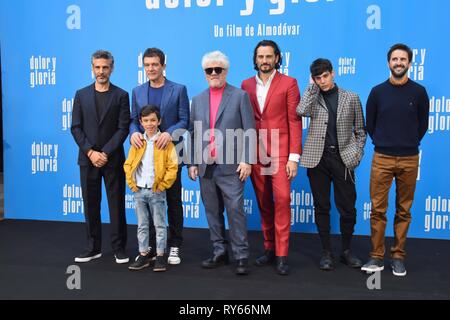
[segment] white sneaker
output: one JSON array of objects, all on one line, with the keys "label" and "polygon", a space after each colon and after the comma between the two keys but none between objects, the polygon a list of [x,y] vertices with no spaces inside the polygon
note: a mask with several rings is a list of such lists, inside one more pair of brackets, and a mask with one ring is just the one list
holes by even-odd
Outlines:
[{"label": "white sneaker", "polygon": [[403,260],[399,259],[393,259],[391,263],[391,267],[392,269],[393,275],[398,276],[406,276],[406,269]]},{"label": "white sneaker", "polygon": [[102,253],[100,252],[87,251],[83,253],[76,257],[75,257],[74,261],[78,263],[83,263],[88,262],[92,260],[100,258],[102,255]]},{"label": "white sneaker", "polygon": [[180,264],[181,260],[179,254],[179,248],[177,247],[170,247],[170,251],[168,259],[168,264],[174,265],[179,264]]},{"label": "white sneaker", "polygon": [[123,250],[118,250],[114,255],[116,263],[120,264],[124,264],[129,262],[129,258],[125,253]]},{"label": "white sneaker", "polygon": [[361,267],[361,270],[366,272],[367,273],[372,273],[382,271],[384,270],[384,264],[383,260],[380,259],[370,258],[370,260],[365,264]]}]

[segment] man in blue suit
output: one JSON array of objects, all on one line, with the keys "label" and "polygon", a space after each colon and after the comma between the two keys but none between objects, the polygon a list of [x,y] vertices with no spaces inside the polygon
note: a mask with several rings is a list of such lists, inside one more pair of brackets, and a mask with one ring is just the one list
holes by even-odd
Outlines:
[{"label": "man in blue suit", "polygon": [[[155,142],[157,147],[161,149],[167,148],[168,143],[172,141],[176,145],[182,142],[181,136],[188,127],[189,119],[189,102],[186,87],[168,80],[164,75],[165,67],[165,55],[159,48],[149,48],[144,52],[143,60],[145,71],[149,81],[133,89],[132,96],[132,108],[130,128],[130,142],[134,147],[139,148],[143,146],[143,134],[144,130],[139,122],[140,109],[147,105],[153,105],[158,107],[161,115],[161,121],[160,128],[161,134]],[[176,180],[172,187],[166,190],[166,194],[168,207],[168,220],[169,228],[168,247],[170,247],[168,262],[170,264],[178,264],[181,262],[180,255],[180,248],[182,244],[183,215],[183,211],[181,199],[181,168],[179,168]],[[155,232],[152,225],[150,228],[150,242],[151,246],[148,253],[152,259],[156,256],[155,246],[156,248]]]},{"label": "man in blue suit", "polygon": [[101,257],[101,221],[100,208],[102,192],[101,185],[103,177],[107,194],[111,228],[111,242],[115,257],[117,263],[126,263],[130,260],[125,253],[125,249],[127,237],[127,229],[125,213],[125,177],[123,169],[125,158],[123,144],[129,133],[130,110],[128,93],[110,83],[110,77],[113,71],[114,59],[109,51],[98,50],[92,56],[92,70],[95,76],[95,83],[77,91],[75,96],[72,117],[71,132],[79,148],[78,163],[80,167],[80,176],[87,230],[88,246],[85,252],[75,258],[75,262],[87,262]]}]

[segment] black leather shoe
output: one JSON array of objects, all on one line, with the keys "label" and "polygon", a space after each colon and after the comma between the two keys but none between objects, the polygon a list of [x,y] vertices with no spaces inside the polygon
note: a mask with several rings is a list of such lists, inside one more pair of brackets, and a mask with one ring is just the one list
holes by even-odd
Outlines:
[{"label": "black leather shoe", "polygon": [[260,257],[255,260],[255,265],[258,266],[264,266],[270,264],[272,264],[275,260],[275,252],[272,250],[265,250],[264,254]]},{"label": "black leather shoe", "polygon": [[216,268],[222,266],[226,264],[228,264],[229,260],[228,254],[226,253],[225,253],[221,255],[216,255],[202,262],[202,267],[208,269]]},{"label": "black leather shoe", "polygon": [[289,267],[287,263],[287,256],[279,256],[281,257],[276,257],[276,269],[278,274],[281,275],[288,275],[289,273]]},{"label": "black leather shoe", "polygon": [[238,275],[247,275],[249,271],[248,270],[248,259],[238,259],[236,262],[236,268],[235,273]]},{"label": "black leather shoe", "polygon": [[320,260],[319,267],[320,269],[326,271],[330,271],[334,270],[335,266],[334,265],[334,261],[333,257],[329,251],[323,251],[322,256]]},{"label": "black leather shoe", "polygon": [[363,265],[362,264],[361,260],[351,254],[351,252],[348,248],[348,250],[343,251],[340,257],[340,261],[345,264],[352,268],[359,268]]}]

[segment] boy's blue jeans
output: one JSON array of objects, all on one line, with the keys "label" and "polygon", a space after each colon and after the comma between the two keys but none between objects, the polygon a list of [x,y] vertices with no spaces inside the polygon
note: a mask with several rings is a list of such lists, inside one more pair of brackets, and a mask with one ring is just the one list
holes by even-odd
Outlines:
[{"label": "boy's blue jeans", "polygon": [[151,189],[140,188],[134,195],[136,206],[136,211],[138,222],[137,234],[139,247],[139,252],[147,252],[149,247],[149,219],[152,218],[156,233],[156,250],[157,254],[164,254],[166,247],[167,240],[166,219],[166,195],[165,191],[160,193],[153,192]]}]

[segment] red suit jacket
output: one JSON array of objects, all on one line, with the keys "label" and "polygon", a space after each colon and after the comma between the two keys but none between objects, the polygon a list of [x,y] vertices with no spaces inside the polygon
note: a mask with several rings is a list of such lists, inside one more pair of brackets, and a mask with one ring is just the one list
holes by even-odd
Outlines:
[{"label": "red suit jacket", "polygon": [[[296,79],[276,72],[269,89],[263,110],[261,113],[256,93],[256,79],[253,77],[243,81],[242,87],[249,95],[254,112],[259,141],[258,152],[258,163],[252,167],[252,180],[260,211],[265,250],[274,250],[276,256],[287,256],[289,244],[291,212],[290,207],[290,181],[288,180],[285,167],[290,153],[301,154],[302,132],[301,120],[296,113],[296,108],[300,101],[300,94]],[[270,158],[270,167],[276,169],[271,174],[263,173],[262,169],[268,165],[269,156]],[[278,141],[272,141],[270,131],[274,129],[278,129],[279,134]],[[261,155],[259,149],[264,145],[265,152]],[[266,137],[259,131],[267,129]]]},{"label": "red suit jacket", "polygon": [[256,80],[254,76],[242,82],[242,89],[248,93],[253,107],[257,130],[263,129],[267,129],[267,144],[266,148],[269,156],[271,156],[271,148],[272,144],[271,139],[270,129],[279,129],[279,157],[288,157],[290,153],[301,154],[302,134],[302,127],[301,122],[296,113],[296,108],[300,101],[300,94],[296,79],[276,72],[267,95],[264,108],[262,114],[261,112],[256,94]]}]

